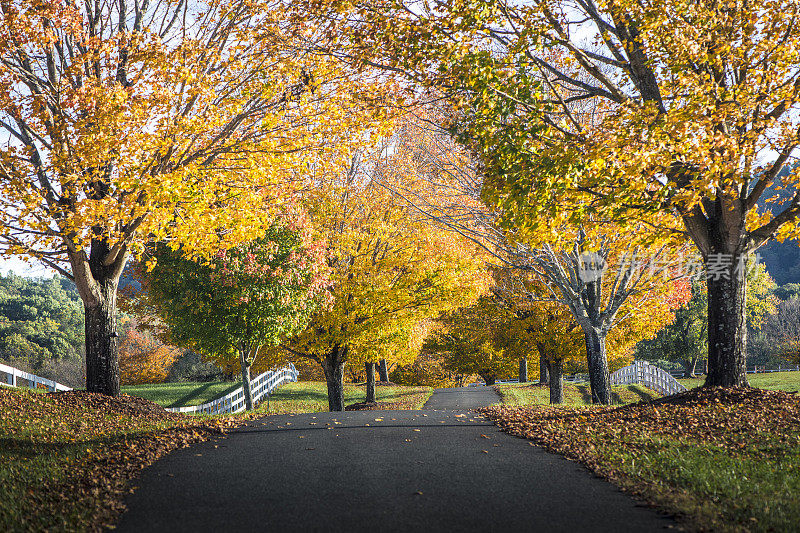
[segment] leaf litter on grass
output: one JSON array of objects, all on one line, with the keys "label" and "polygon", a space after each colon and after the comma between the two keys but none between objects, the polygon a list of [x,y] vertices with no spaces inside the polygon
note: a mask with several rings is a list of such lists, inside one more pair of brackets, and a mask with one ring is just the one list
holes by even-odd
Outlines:
[{"label": "leaf litter on grass", "polygon": [[749,388],[701,388],[658,399],[616,407],[569,408],[556,406],[490,407],[479,410],[506,432],[527,438],[546,449],[579,461],[596,473],[619,484],[624,488],[684,518],[689,529],[733,531],[766,531],[797,527],[800,504],[793,495],[800,487],[800,398],[790,393]]},{"label": "leaf litter on grass", "polygon": [[56,531],[88,530],[95,531],[111,526],[123,508],[121,500],[129,490],[129,482],[145,467],[172,450],[222,434],[246,417],[195,417],[168,412],[156,404],[141,398],[124,395],[113,397],[80,391],[73,391],[44,394],[16,389],[0,388],[0,437],[4,443],[0,471],[2,502],[0,506],[0,529],[7,531],[49,530]]}]

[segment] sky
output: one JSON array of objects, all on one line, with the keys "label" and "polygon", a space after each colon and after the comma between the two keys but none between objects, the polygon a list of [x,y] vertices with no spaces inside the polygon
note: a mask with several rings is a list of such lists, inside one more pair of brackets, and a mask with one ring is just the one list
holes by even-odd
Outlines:
[{"label": "sky", "polygon": [[0,257],[0,274],[5,275],[10,271],[19,276],[32,277],[52,277],[56,272],[49,268],[38,263],[34,262],[27,263],[15,257]]}]

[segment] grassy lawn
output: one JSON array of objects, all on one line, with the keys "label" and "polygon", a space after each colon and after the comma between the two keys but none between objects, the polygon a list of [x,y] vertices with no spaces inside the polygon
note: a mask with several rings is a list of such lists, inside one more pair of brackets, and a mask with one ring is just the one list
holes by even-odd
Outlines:
[{"label": "grassy lawn", "polygon": [[214,382],[184,382],[136,385],[122,387],[122,392],[131,395],[147,399],[165,407],[173,407],[199,405],[210,401],[225,395],[240,387],[242,382],[220,381]]},{"label": "grassy lawn", "polygon": [[[800,391],[800,372],[796,371],[790,372],[781,372],[754,374],[748,374],[747,377],[751,386],[767,390]],[[704,385],[705,377],[690,379],[678,379],[678,381],[688,388],[694,388]]]},{"label": "grassy lawn", "polygon": [[[327,388],[325,382],[299,382],[286,384],[280,387],[270,395],[269,402],[263,401],[257,409],[259,413],[272,415],[279,414],[310,412],[320,412],[328,410]],[[386,403],[385,408],[402,409],[420,409],[434,391],[429,387],[387,386],[376,386],[376,398],[379,404]],[[345,385],[345,405],[361,402],[365,399],[365,386]]]},{"label": "grassy lawn", "polygon": [[[215,382],[205,383],[183,382],[122,387],[122,391],[127,394],[144,398],[166,407],[189,405],[199,405],[224,395],[239,387],[239,382]],[[257,410],[259,414],[265,415],[328,411],[327,389],[325,382],[298,382],[283,385],[271,394],[268,402],[262,401]],[[378,403],[390,403],[392,408],[401,409],[420,409],[433,392],[430,387],[380,386],[375,388]],[[364,386],[345,385],[345,405],[363,401],[365,393]]]},{"label": "grassy lawn", "polygon": [[[494,386],[496,390],[500,393],[502,404],[510,406],[549,405],[549,387],[527,384],[517,384],[511,383]],[[658,397],[657,393],[645,387],[638,385],[612,386],[612,397],[615,404],[626,404],[643,400],[648,400]],[[565,383],[563,386],[564,390],[564,405],[571,406],[580,406],[591,405],[591,395],[588,382],[574,385]]]},{"label": "grassy lawn", "polygon": [[127,491],[127,481],[142,468],[173,449],[208,437],[236,423],[233,417],[189,417],[167,413],[148,402],[132,397],[110,398],[83,392],[45,394],[29,390],[0,387],[0,531],[75,531],[98,530],[104,525],[111,524],[120,507],[118,502]]},{"label": "grassy lawn", "polygon": [[785,392],[754,389],[710,389],[698,388],[683,394],[619,407],[553,407],[541,405],[525,407],[493,407],[482,410],[505,431],[528,438],[549,450],[579,461],[599,475],[613,481],[624,489],[678,516],[688,529],[722,531],[796,531],[800,522],[800,424],[800,398]]}]

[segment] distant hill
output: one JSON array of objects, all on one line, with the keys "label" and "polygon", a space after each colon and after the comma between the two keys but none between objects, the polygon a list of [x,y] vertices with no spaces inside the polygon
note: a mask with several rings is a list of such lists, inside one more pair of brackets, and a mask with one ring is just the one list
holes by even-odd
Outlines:
[{"label": "distant hill", "polygon": [[[783,285],[789,283],[800,283],[800,243],[794,240],[787,240],[782,243],[771,240],[757,251],[768,272],[778,285]],[[790,186],[775,192],[775,187],[780,186],[780,179],[788,176],[791,168],[787,166],[780,174],[770,196],[777,194],[780,198],[787,200],[795,193],[795,186]],[[761,203],[761,209],[768,209],[773,212],[779,211],[781,206],[778,202],[767,205]]]},{"label": "distant hill", "polygon": [[788,283],[800,283],[800,243],[788,240],[782,243],[772,241],[765,245],[757,251],[768,272],[778,285],[784,285]]}]

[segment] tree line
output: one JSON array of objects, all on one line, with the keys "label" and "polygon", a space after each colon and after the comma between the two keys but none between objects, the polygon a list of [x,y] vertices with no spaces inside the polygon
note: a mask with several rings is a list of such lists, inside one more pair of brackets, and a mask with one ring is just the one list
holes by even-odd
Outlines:
[{"label": "tree line", "polygon": [[[119,393],[117,306],[119,279],[131,256],[149,277],[148,296],[176,337],[218,355],[236,353],[243,377],[255,361],[290,355],[316,361],[326,373],[331,409],[341,409],[343,368],[348,362],[370,366],[388,356],[410,358],[432,333],[445,353],[459,350],[439,327],[455,309],[491,305],[522,320],[541,321],[525,328],[542,332],[555,323],[564,341],[580,329],[595,403],[609,403],[609,354],[654,334],[693,294],[670,258],[693,254],[705,269],[708,386],[746,386],[747,259],[768,241],[797,238],[800,203],[796,167],[790,169],[800,138],[793,116],[800,104],[798,3],[786,0],[763,4],[662,2],[650,5],[628,0],[603,5],[587,0],[567,8],[558,0],[522,4],[483,0],[432,5],[414,0],[238,3],[221,0],[83,4],[19,0],[3,5],[0,26],[0,125],[9,141],[0,149],[2,198],[0,236],[6,254],[28,255],[74,282],[84,309],[87,390],[114,395]],[[210,321],[181,331],[179,320],[202,311]]]}]

